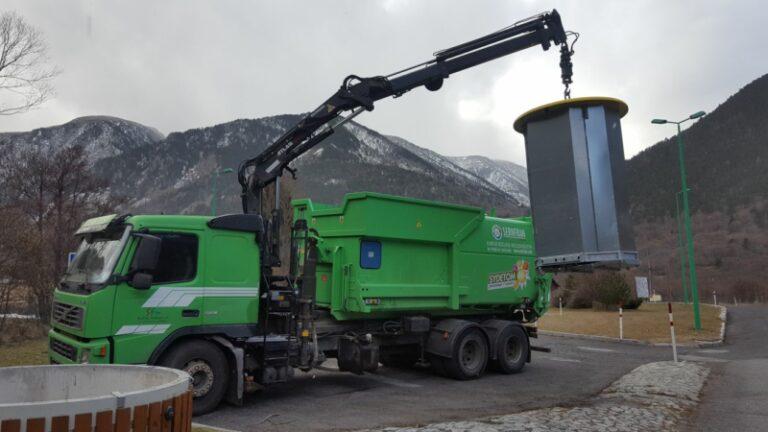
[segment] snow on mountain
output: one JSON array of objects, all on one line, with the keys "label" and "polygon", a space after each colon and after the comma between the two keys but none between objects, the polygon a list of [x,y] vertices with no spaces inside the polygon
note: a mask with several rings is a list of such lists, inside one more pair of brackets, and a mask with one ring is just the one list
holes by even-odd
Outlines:
[{"label": "snow on mountain", "polygon": [[61,125],[36,129],[28,132],[18,132],[0,133],[0,141],[13,147],[20,146],[41,146],[49,148],[66,147],[82,145],[91,163],[109,157],[120,155],[136,147],[148,145],[161,141],[164,137],[160,132],[153,128],[134,122],[114,117],[102,116],[88,116],[78,118]]},{"label": "snow on mountain", "polygon": [[524,206],[529,206],[530,202],[526,168],[509,161],[491,159],[486,157],[473,155],[474,156],[445,157],[449,160],[466,170],[486,180],[506,193],[514,197]]},{"label": "snow on mountain", "polygon": [[[212,184],[216,171],[223,168],[236,169],[242,160],[257,155],[301,117],[293,115],[282,115],[258,119],[241,119],[213,126],[172,133],[165,137],[155,130],[130,121],[109,117],[82,117],[62,125],[25,132],[0,134],[0,144],[61,146],[82,145],[86,147],[96,174],[110,181],[112,192],[129,200],[124,211],[136,213],[158,212],[196,214],[207,214],[210,210]],[[451,159],[397,137],[387,136],[354,122],[350,122],[292,164],[299,174],[293,197],[310,197],[317,202],[338,204],[347,192],[369,191],[478,206],[487,209],[495,208],[501,215],[519,215],[527,213],[527,196],[507,193],[499,184],[506,185],[507,177],[484,177],[462,167]],[[222,212],[240,212],[240,187],[234,174],[222,174],[216,180],[219,194],[218,207]]]},{"label": "snow on mountain", "polygon": [[447,157],[428,149],[416,145],[402,138],[395,136],[387,136],[390,140],[403,147],[410,150],[431,164],[456,175],[477,183],[483,187],[489,187],[510,195],[520,206],[530,206],[530,201],[528,196],[527,181],[527,176],[525,168],[511,162],[500,160],[492,160],[481,156]]}]

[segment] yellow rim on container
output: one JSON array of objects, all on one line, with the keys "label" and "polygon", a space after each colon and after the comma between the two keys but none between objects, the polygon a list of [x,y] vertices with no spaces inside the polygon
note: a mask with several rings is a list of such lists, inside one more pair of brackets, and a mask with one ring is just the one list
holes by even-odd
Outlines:
[{"label": "yellow rim on container", "polygon": [[524,133],[524,127],[529,121],[553,114],[554,112],[575,106],[583,106],[604,105],[615,110],[619,113],[620,118],[626,115],[628,111],[628,105],[623,101],[617,98],[594,96],[560,100],[542,105],[527,111],[521,115],[515,120],[513,125],[515,130],[520,133]]}]

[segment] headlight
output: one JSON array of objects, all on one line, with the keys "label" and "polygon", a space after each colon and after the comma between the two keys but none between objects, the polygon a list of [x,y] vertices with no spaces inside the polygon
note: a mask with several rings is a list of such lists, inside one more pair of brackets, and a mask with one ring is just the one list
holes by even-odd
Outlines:
[{"label": "headlight", "polygon": [[80,357],[80,363],[87,363],[89,362],[90,354],[90,350],[88,349],[82,349]]}]

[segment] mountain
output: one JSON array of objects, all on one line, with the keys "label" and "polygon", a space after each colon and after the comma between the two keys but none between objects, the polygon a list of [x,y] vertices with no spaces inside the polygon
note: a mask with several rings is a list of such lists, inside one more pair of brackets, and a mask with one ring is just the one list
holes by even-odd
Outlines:
[{"label": "mountain", "polygon": [[493,159],[482,156],[474,155],[470,156],[448,157],[452,162],[466,170],[486,180],[508,194],[514,197],[525,206],[530,206],[527,172],[525,167],[519,165],[509,161]]},{"label": "mountain", "polygon": [[[695,211],[711,212],[720,210],[731,213],[738,207],[760,199],[768,198],[768,110],[768,74],[744,87],[703,118],[694,123],[681,134],[685,144],[687,177],[691,198],[691,208]],[[633,216],[636,220],[648,220],[674,215],[675,203],[675,193],[680,190],[678,155],[678,149],[674,136],[645,150],[629,160],[627,166],[630,196]],[[674,130],[672,126],[668,126],[671,134]]]},{"label": "mountain", "polygon": [[[509,194],[486,179],[460,167],[450,159],[396,137],[386,136],[356,123],[349,123],[315,148],[294,162],[298,177],[294,197],[308,196],[319,202],[338,203],[346,193],[356,191],[372,191],[442,201],[475,205],[488,209],[495,208],[501,216],[526,214],[527,196]],[[209,213],[214,172],[225,167],[235,169],[243,159],[257,154],[300,118],[291,114],[259,119],[242,119],[210,127],[172,133],[162,140],[137,140],[131,145],[121,146],[106,157],[95,157],[94,168],[98,175],[110,179],[112,191],[129,199],[129,210],[133,212]],[[239,187],[234,174],[223,174],[217,180],[219,212],[235,212],[240,210]]]},{"label": "mountain", "polygon": [[[716,290],[718,297],[727,302],[765,301],[768,296],[763,275],[768,263],[768,140],[768,74],[745,86],[707,115],[694,123],[681,134],[685,144],[685,155],[695,249],[695,259],[701,300],[709,301]],[[655,289],[663,294],[672,293],[678,299],[682,299],[678,237],[679,230],[675,216],[675,193],[680,190],[678,149],[674,136],[645,150],[627,162],[628,184],[637,247],[643,263],[643,273],[653,267]]]},{"label": "mountain", "polygon": [[148,146],[163,140],[163,135],[155,129],[138,123],[114,117],[102,116],[88,116],[78,118],[61,125],[36,129],[28,132],[14,132],[0,133],[0,144],[12,148],[20,148],[26,146],[63,147],[78,145],[82,145],[89,157],[92,164],[106,158],[119,156],[138,147]]}]

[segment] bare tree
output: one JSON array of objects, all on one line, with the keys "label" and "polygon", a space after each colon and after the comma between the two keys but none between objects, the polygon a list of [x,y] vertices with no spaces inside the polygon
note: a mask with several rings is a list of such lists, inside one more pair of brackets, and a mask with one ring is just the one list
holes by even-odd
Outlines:
[{"label": "bare tree", "polygon": [[11,115],[25,112],[45,102],[54,93],[50,81],[60,72],[57,68],[49,64],[48,49],[40,31],[26,22],[23,17],[14,12],[5,12],[0,15],[0,115]]},{"label": "bare tree", "polygon": [[24,225],[8,234],[22,233],[17,239],[4,241],[1,237],[0,253],[6,245],[13,255],[24,258],[4,273],[0,267],[0,279],[16,274],[16,285],[24,285],[28,305],[32,306],[42,321],[47,321],[50,316],[52,291],[66,267],[66,252],[74,249],[76,245],[73,233],[82,221],[95,215],[108,212],[122,201],[111,196],[107,182],[97,177],[91,170],[83,146],[76,146],[57,148],[34,145],[8,151],[6,158],[0,157],[0,210],[4,207],[14,212],[6,215],[0,212],[0,223],[7,223],[11,216],[24,220]]}]

